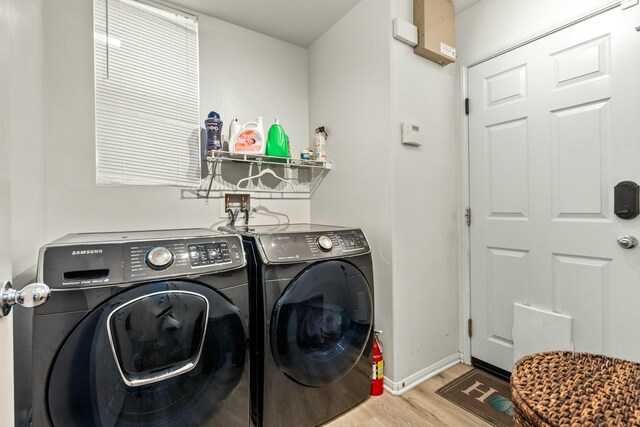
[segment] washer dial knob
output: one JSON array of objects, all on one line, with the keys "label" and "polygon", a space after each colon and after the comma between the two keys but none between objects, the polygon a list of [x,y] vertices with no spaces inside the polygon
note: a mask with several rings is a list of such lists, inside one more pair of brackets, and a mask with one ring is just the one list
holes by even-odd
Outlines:
[{"label": "washer dial knob", "polygon": [[151,269],[158,270],[162,270],[169,267],[173,263],[174,259],[174,254],[168,249],[164,247],[155,247],[148,252],[146,256],[146,260],[147,264]]},{"label": "washer dial knob", "polygon": [[333,247],[333,243],[331,239],[327,236],[325,235],[321,235],[316,239],[316,243],[319,249],[325,252],[327,252],[331,251]]}]

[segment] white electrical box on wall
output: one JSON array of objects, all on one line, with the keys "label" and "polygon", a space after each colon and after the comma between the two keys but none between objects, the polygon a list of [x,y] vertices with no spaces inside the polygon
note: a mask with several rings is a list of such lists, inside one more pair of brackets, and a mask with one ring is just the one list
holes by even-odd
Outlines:
[{"label": "white electrical box on wall", "polygon": [[410,23],[400,19],[396,17],[393,21],[393,37],[398,40],[412,47],[417,46],[418,42],[418,28]]},{"label": "white electrical box on wall", "polygon": [[417,146],[422,146],[422,136],[421,131],[419,126],[408,122],[402,122],[401,127],[402,132],[402,136],[401,140],[403,144]]}]

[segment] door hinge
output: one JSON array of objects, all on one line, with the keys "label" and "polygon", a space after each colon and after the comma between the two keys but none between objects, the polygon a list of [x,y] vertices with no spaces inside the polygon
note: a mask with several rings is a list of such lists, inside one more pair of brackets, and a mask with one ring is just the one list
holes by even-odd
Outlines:
[{"label": "door hinge", "polygon": [[469,115],[469,98],[465,98],[465,114],[468,115]]},{"label": "door hinge", "polygon": [[470,317],[468,320],[468,335],[471,339],[472,335],[472,320]]},{"label": "door hinge", "polygon": [[465,216],[467,225],[470,226],[471,224],[471,208],[467,208],[466,211]]}]

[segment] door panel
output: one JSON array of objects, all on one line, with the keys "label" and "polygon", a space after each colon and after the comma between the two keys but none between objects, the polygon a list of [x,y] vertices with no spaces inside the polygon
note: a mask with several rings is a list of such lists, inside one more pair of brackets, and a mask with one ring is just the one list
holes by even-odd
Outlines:
[{"label": "door panel", "polygon": [[[583,352],[604,353],[604,310],[606,303],[604,299],[609,266],[611,260],[557,254],[553,254],[553,277],[554,301],[553,310],[562,313],[570,313],[574,320],[573,328],[574,346],[575,351]],[[592,296],[588,298],[576,298],[581,295]]]},{"label": "door panel", "polygon": [[[489,151],[487,168],[490,172],[490,209],[490,218],[526,219],[528,215],[528,166],[527,155],[528,151],[527,130],[527,119],[518,119],[510,122],[496,124],[487,128],[487,147]],[[510,159],[510,162],[503,162],[502,159]]]},{"label": "door panel", "polygon": [[[247,363],[247,343],[246,326],[238,309],[214,290],[196,283],[176,280],[141,285],[125,291],[102,305],[82,320],[71,333],[61,348],[52,366],[47,390],[48,412],[55,426],[108,426],[139,427],[225,425],[248,423],[248,394],[244,396],[241,383]],[[189,369],[181,369],[188,361],[195,361]],[[236,389],[235,398],[229,398]]]},{"label": "door panel", "polygon": [[373,320],[373,304],[369,285],[363,274],[352,264],[342,261],[334,260],[312,264],[292,281],[275,305],[271,318],[271,348],[275,363],[284,373],[299,383],[307,386],[318,387],[325,386],[340,379],[356,366],[368,342]]},{"label": "door panel", "polygon": [[469,72],[469,95],[472,106],[469,119],[470,189],[473,220],[471,227],[471,312],[473,320],[472,356],[507,370],[513,368],[513,302],[573,316],[573,343],[575,350],[603,353],[640,361],[640,331],[632,325],[640,322],[639,311],[631,307],[640,300],[640,249],[624,250],[615,241],[622,234],[640,234],[640,219],[625,221],[613,215],[613,187],[622,180],[640,181],[640,119],[640,86],[636,83],[640,70],[640,34],[634,30],[634,12],[614,9],[471,68]]},{"label": "door panel", "polygon": [[609,151],[607,132],[609,120],[609,101],[597,101],[584,105],[574,106],[551,113],[550,121],[553,203],[554,219],[605,218],[610,211],[607,206],[609,187],[607,180],[608,173],[605,153]]}]

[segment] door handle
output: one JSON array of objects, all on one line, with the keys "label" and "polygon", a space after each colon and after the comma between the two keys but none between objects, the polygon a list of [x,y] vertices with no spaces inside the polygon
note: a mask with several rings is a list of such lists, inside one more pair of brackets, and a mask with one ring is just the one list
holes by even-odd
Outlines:
[{"label": "door handle", "polygon": [[44,304],[49,298],[51,293],[50,289],[46,284],[40,283],[33,283],[26,286],[19,291],[14,289],[9,281],[0,282],[0,305],[1,303],[0,317],[7,316],[10,312],[13,305],[19,304],[27,308],[32,308]]},{"label": "door handle", "polygon": [[622,235],[617,239],[618,245],[624,249],[630,249],[635,248],[638,244],[638,240],[635,236],[629,235]]}]

